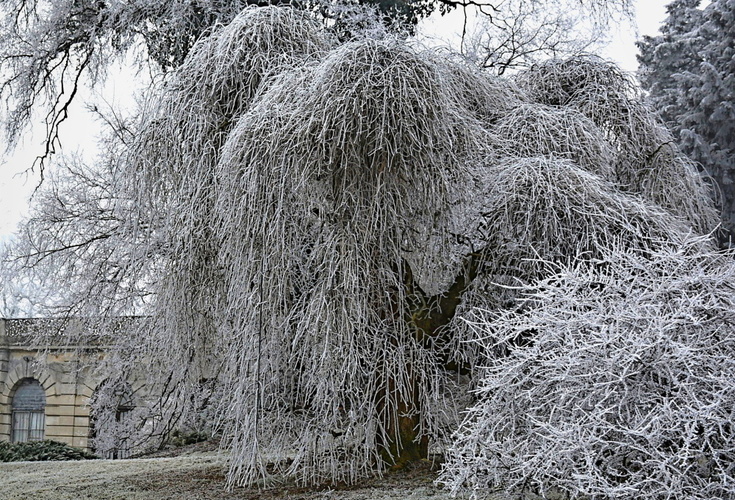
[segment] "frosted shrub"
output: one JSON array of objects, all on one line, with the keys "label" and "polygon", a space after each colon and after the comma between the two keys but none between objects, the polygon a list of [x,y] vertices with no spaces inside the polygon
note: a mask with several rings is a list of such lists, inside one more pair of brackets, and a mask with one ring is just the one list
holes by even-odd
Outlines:
[{"label": "frosted shrub", "polygon": [[108,379],[100,384],[90,402],[90,409],[93,432],[90,443],[94,451],[102,458],[128,458],[133,453],[145,451],[147,447],[157,444],[154,439],[148,442],[141,427],[147,416],[148,409],[144,406],[135,406],[134,401],[134,396],[131,388],[125,381]]},{"label": "frosted shrub", "polygon": [[504,490],[519,497],[613,499],[699,499],[732,498],[735,493],[735,429],[732,422],[735,405],[735,266],[732,257],[703,252],[690,244],[642,256],[633,252],[614,251],[607,260],[578,261],[558,269],[548,278],[524,289],[528,297],[518,310],[495,314],[479,311],[473,325],[489,358],[473,407],[468,412],[448,456],[440,481],[455,492],[468,488],[477,496],[487,490]]}]

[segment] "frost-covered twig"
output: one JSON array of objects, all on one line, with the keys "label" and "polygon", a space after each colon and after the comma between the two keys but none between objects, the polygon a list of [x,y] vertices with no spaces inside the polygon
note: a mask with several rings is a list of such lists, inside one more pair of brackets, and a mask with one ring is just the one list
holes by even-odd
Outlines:
[{"label": "frost-covered twig", "polygon": [[684,498],[697,499],[730,498],[735,492],[733,469],[735,439],[732,418],[735,396],[734,327],[735,271],[731,256],[702,251],[698,240],[644,255],[621,249],[603,259],[579,260],[558,268],[554,274],[525,288],[525,305],[519,312],[476,311],[472,325],[489,358],[476,398],[456,436],[440,480],[453,491],[468,489],[479,495],[486,490],[502,489],[514,495],[533,494],[546,498],[643,499]]}]

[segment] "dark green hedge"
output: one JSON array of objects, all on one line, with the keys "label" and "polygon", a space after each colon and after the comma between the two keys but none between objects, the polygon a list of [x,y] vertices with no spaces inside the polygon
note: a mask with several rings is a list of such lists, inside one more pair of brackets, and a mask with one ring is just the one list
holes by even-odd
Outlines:
[{"label": "dark green hedge", "polygon": [[98,458],[93,454],[85,450],[79,448],[75,448],[63,443],[49,440],[43,441],[18,443],[0,442],[0,462],[31,461],[56,461],[75,460],[94,459]]},{"label": "dark green hedge", "polygon": [[210,434],[203,432],[196,431],[186,432],[178,430],[174,430],[169,439],[169,444],[175,447],[179,447],[194,444],[206,441],[212,436]]}]

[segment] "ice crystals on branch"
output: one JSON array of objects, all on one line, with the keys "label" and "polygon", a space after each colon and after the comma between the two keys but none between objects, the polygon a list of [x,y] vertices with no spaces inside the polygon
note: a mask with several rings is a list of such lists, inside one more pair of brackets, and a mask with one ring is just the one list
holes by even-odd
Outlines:
[{"label": "ice crystals on branch", "polygon": [[604,259],[578,259],[563,265],[549,264],[548,276],[521,288],[524,305],[515,311],[476,310],[468,320],[488,358],[476,392],[476,403],[469,410],[448,453],[440,481],[454,491],[471,490],[477,497],[492,489],[520,495],[560,498],[637,498],[651,500],[664,497],[697,499],[730,498],[735,494],[733,468],[735,437],[731,413],[735,402],[734,313],[735,296],[733,255],[705,251],[711,243],[692,237],[680,245],[644,253],[625,248],[611,249]]}]

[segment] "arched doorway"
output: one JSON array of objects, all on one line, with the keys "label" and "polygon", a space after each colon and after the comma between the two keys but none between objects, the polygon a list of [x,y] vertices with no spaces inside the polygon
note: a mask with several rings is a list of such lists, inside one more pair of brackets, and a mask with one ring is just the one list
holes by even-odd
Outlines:
[{"label": "arched doorway", "polygon": [[45,419],[46,397],[44,389],[36,379],[26,378],[19,381],[14,392],[11,405],[12,415],[11,442],[17,442],[40,441],[44,439],[45,431]]},{"label": "arched doorway", "polygon": [[129,384],[124,381],[112,381],[108,379],[100,384],[92,397],[90,404],[92,409],[90,417],[90,443],[93,451],[102,458],[115,459],[129,458],[131,454],[131,447],[130,438],[135,428],[132,415],[135,408],[133,392]]}]

